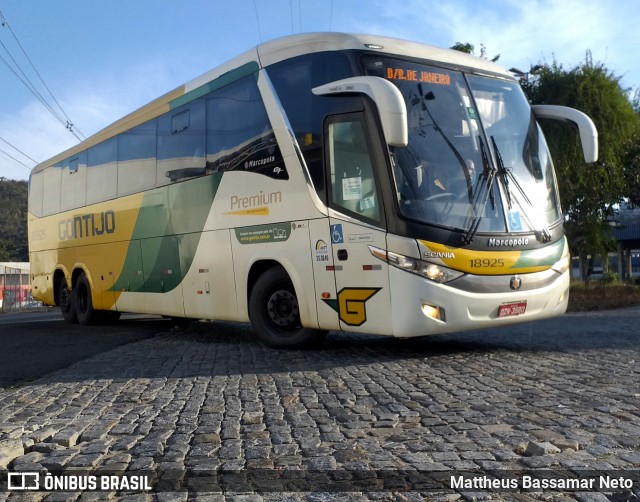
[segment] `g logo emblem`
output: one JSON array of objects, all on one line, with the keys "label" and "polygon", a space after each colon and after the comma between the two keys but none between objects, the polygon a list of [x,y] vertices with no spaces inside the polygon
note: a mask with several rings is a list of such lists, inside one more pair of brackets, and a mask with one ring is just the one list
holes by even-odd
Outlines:
[{"label": "g logo emblem", "polygon": [[332,300],[322,299],[325,303],[338,312],[341,321],[350,326],[359,326],[365,323],[367,319],[366,314],[366,309],[365,305],[368,300],[378,292],[382,288],[344,288],[337,294],[338,300]]},{"label": "g logo emblem", "polygon": [[511,277],[510,282],[510,288],[513,290],[518,290],[520,289],[522,285],[522,281],[518,275],[515,275]]}]

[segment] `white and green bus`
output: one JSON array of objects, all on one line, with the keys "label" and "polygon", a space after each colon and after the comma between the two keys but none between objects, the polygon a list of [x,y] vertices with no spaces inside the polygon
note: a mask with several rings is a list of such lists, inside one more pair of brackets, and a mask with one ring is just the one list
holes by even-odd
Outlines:
[{"label": "white and green bus", "polygon": [[29,239],[33,298],[60,307],[65,320],[83,325],[117,318],[122,311],[188,318],[252,322],[259,339],[272,346],[301,346],[315,343],[329,330],[365,332],[404,338],[509,324],[559,315],[566,310],[569,288],[569,256],[553,165],[537,117],[565,120],[577,124],[587,163],[597,159],[597,133],[590,119],[575,109],[529,105],[514,76],[493,63],[455,51],[380,36],[324,33],[292,36],[265,43],[161,97],[77,145],[32,169],[29,191]]}]

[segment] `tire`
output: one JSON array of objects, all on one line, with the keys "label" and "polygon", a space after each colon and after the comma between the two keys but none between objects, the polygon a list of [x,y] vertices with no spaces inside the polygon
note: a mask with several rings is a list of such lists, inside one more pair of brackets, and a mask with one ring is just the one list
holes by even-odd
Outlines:
[{"label": "tire", "polygon": [[74,297],[73,292],[69,289],[65,278],[63,278],[59,284],[58,289],[58,301],[63,318],[67,323],[74,324],[78,323],[77,314],[76,316]]},{"label": "tire", "polygon": [[76,282],[73,295],[76,315],[80,324],[84,326],[91,324],[97,320],[92,303],[92,297],[90,285],[85,273],[82,271]]},{"label": "tire", "polygon": [[327,332],[303,327],[300,320],[298,302],[293,285],[287,273],[280,267],[275,267],[267,270],[256,281],[251,291],[249,299],[249,316],[258,337],[266,345],[277,348],[304,348],[318,344],[325,336]]}]

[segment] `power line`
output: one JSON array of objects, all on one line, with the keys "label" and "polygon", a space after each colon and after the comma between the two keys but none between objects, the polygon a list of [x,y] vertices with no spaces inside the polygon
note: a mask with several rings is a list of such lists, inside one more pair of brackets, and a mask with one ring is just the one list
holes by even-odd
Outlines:
[{"label": "power line", "polygon": [[0,140],[28,159],[33,162],[37,164],[39,162],[34,159],[15,146],[5,139],[1,137],[0,136]]},{"label": "power line", "polygon": [[331,31],[332,30],[333,14],[334,0],[331,0],[330,6],[330,10],[329,27],[329,31]]},{"label": "power line", "polygon": [[[41,103],[63,126],[67,127],[68,122],[59,114],[55,111],[24,73],[19,66],[14,67],[0,54],[0,59],[9,69]],[[0,46],[4,48],[8,52],[6,46],[0,41]],[[17,65],[14,59],[9,52],[10,59]],[[78,140],[82,140],[78,135],[74,134]],[[71,133],[75,133],[72,129]]]},{"label": "power line", "polygon": [[254,10],[256,18],[260,42],[261,44],[263,40],[262,38],[262,35],[260,23],[260,19],[259,19],[257,7],[256,0],[253,0]]},{"label": "power line", "polygon": [[61,113],[58,113],[39,91],[14,57],[4,43],[0,42],[0,44],[10,58],[13,63],[15,68],[4,58],[1,55],[0,58],[18,78],[66,129],[68,129],[80,142],[85,136],[79,129],[75,127],[73,123],[51,91],[41,75],[38,71],[3,14],[0,10],[0,16],[1,26],[8,29],[29,64]]},{"label": "power line", "polygon": [[[17,166],[30,173],[32,168],[19,159],[9,153],[5,150],[0,148],[0,153],[4,155],[19,165]],[[6,144],[13,149],[23,156],[31,161],[35,164],[39,163],[34,159],[12,144],[4,138],[0,137],[0,141]]]},{"label": "power line", "polygon": [[31,172],[31,168],[26,164],[13,156],[4,150],[0,148],[0,153],[11,159],[19,165],[18,167],[19,167],[25,170],[30,173]]},{"label": "power line", "polygon": [[293,5],[293,0],[289,0],[290,5],[290,9],[291,27],[291,33],[294,34],[295,34],[294,22]]}]

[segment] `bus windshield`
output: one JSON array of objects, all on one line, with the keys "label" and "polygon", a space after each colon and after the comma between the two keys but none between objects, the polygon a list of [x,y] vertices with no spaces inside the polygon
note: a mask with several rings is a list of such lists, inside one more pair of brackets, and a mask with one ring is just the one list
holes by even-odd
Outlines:
[{"label": "bus windshield", "polygon": [[394,83],[403,95],[407,106],[409,141],[408,146],[392,150],[394,180],[401,214],[406,218],[441,227],[464,230],[468,233],[541,232],[560,219],[559,201],[553,167],[546,143],[520,87],[514,82],[388,58],[373,58],[365,60],[366,74],[383,77]]}]

